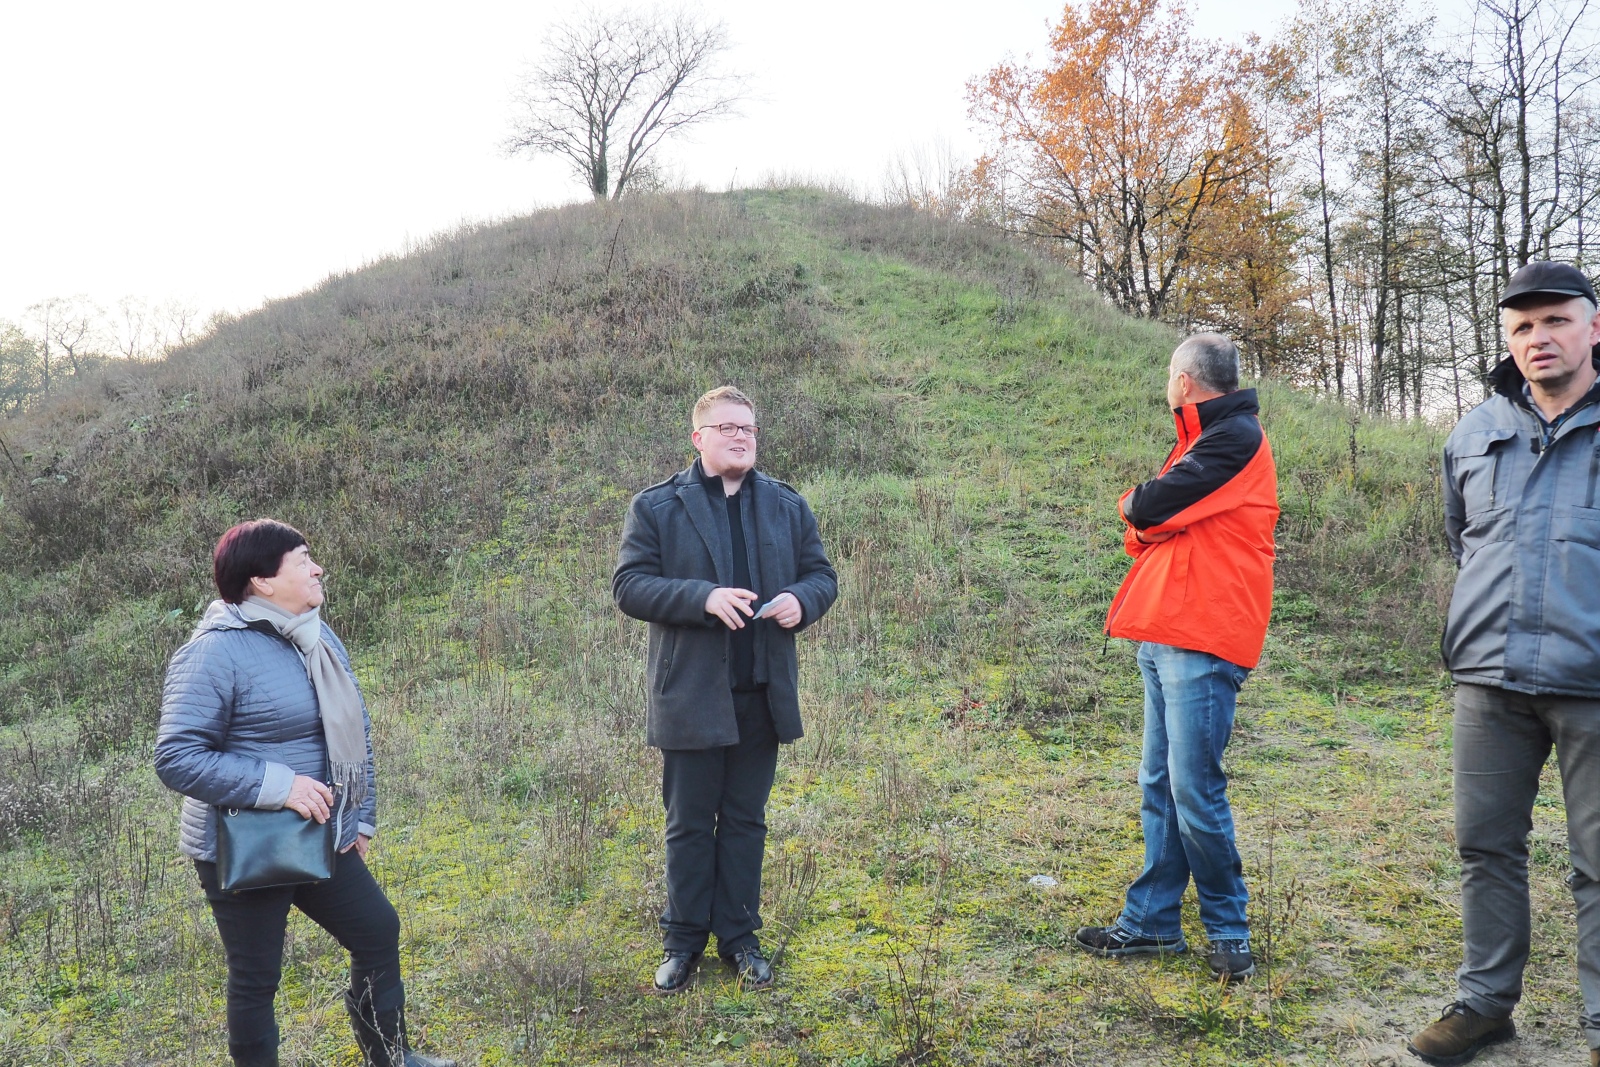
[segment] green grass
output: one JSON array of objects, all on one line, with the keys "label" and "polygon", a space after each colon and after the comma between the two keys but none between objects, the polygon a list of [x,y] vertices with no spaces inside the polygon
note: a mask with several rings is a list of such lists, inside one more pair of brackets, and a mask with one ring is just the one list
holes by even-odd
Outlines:
[{"label": "green grass", "polygon": [[[129,373],[0,431],[31,466],[0,507],[0,1062],[184,1063],[223,1058],[221,951],[191,871],[174,854],[176,805],[147,768],[161,667],[206,596],[204,552],[223,526],[264,511],[301,523],[332,568],[330,617],[351,642],[374,717],[383,814],[373,864],[400,912],[411,1013],[427,1045],[474,1063],[896,1064],[1362,1062],[1449,1000],[1459,939],[1450,814],[1448,689],[1432,650],[1451,571],[1438,528],[1437,429],[1370,421],[1267,382],[1261,402],[1281,474],[1280,593],[1265,662],[1244,690],[1229,765],[1263,974],[1233,991],[1216,988],[1198,955],[1116,964],[1071,949],[1073,927],[1112,918],[1141,858],[1136,773],[1141,694],[1129,647],[1101,636],[1104,609],[1125,570],[1113,501],[1164,457],[1173,432],[1160,393],[1171,331],[1121,317],[1058,268],[985,232],[796,189],[583,206],[455,236],[230,325],[168,365]],[[658,757],[642,745],[643,629],[612,609],[607,582],[626,499],[686,461],[686,403],[726,379],[762,401],[764,466],[809,496],[842,579],[839,605],[802,642],[806,738],[785,752],[769,812],[766,937],[784,952],[776,991],[744,995],[715,967],[680,998],[645,996],[662,896]],[[1529,973],[1524,1044],[1578,1057],[1556,789],[1535,813],[1536,955]],[[337,945],[297,917],[279,1003],[288,1063],[350,1063]],[[96,517],[99,533],[43,533],[70,515]],[[1190,901],[1185,932],[1204,944]]]}]

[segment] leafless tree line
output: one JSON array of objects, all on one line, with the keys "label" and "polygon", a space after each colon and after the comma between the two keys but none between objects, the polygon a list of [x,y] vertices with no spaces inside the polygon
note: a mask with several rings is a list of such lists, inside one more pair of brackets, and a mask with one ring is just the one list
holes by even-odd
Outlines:
[{"label": "leafless tree line", "polygon": [[1503,353],[1495,300],[1514,270],[1532,259],[1561,259],[1591,271],[1597,248],[1587,218],[1600,196],[1600,108],[1586,0],[1477,0],[1458,26],[1440,27],[1387,0],[1356,9],[1336,8],[1325,0],[1308,0],[1284,37],[1294,61],[1302,130],[1290,168],[1298,183],[1300,279],[1317,328],[1304,332],[1304,357],[1275,368],[1374,412],[1415,415],[1462,411],[1484,397],[1484,378]]},{"label": "leafless tree line", "polygon": [[196,306],[177,299],[158,303],[126,296],[108,310],[84,296],[50,298],[29,306],[21,323],[0,320],[0,415],[13,414],[60,388],[65,382],[114,359],[145,360],[157,358],[196,339],[205,329]]},{"label": "leafless tree line", "polygon": [[1560,259],[1593,271],[1597,237],[1588,220],[1600,198],[1600,109],[1591,0],[1476,0],[1447,22],[1416,11],[1403,0],[1307,0],[1272,39],[1230,48],[1193,40],[1171,0],[1077,0],[1051,35],[1052,62],[1037,69],[1008,62],[968,84],[973,119],[991,133],[991,148],[976,163],[953,174],[927,162],[905,161],[887,183],[899,200],[995,223],[1069,261],[1112,302],[1132,313],[1235,333],[1256,373],[1288,378],[1375,413],[1433,417],[1462,412],[1485,396],[1485,376],[1504,352],[1495,299],[1515,269],[1534,258]]}]

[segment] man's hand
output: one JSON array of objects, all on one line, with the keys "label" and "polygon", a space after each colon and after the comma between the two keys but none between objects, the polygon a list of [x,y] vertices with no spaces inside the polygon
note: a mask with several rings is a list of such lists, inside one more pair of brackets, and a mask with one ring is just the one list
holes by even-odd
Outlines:
[{"label": "man's hand", "polygon": [[369,851],[371,838],[363,834],[359,834],[353,843],[340,852],[347,852],[354,848],[361,859],[365,860]]},{"label": "man's hand", "polygon": [[320,824],[326,822],[330,815],[333,798],[332,790],[328,786],[313,778],[302,775],[296,775],[292,783],[290,793],[283,806],[297,812],[306,819],[312,819]]},{"label": "man's hand", "polygon": [[[1168,540],[1180,533],[1185,532],[1186,528],[1182,528],[1178,530],[1152,533],[1140,530],[1134,526],[1134,535],[1136,540],[1144,544],[1157,544]],[[1131,496],[1124,498],[1118,505],[1119,514],[1132,526],[1132,521],[1127,512],[1127,507],[1131,500]]]},{"label": "man's hand", "polygon": [[783,628],[790,629],[798,625],[803,620],[803,609],[795,596],[791,593],[785,591],[772,600],[766,615]]},{"label": "man's hand", "polygon": [[708,597],[705,604],[705,612],[722,620],[730,630],[742,629],[745,624],[745,618],[755,615],[751,604],[756,598],[756,594],[751,590],[729,587],[717,587]]}]

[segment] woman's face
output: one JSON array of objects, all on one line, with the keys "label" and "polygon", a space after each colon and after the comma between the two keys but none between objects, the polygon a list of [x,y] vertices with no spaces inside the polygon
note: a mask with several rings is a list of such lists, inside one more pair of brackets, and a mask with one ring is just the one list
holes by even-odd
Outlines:
[{"label": "woman's face", "polygon": [[283,555],[277,574],[269,577],[251,578],[251,591],[292,615],[299,615],[319,606],[325,601],[320,577],[325,571],[310,557],[308,546],[303,545]]}]

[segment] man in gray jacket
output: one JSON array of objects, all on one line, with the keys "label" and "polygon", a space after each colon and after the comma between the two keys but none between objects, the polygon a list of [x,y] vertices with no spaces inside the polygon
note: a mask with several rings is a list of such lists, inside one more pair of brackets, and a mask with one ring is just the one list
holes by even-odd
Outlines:
[{"label": "man in gray jacket", "polygon": [[615,602],[626,615],[649,623],[647,743],[663,750],[667,907],[661,918],[665,955],[652,980],[657,993],[676,993],[688,984],[713,933],[720,953],[746,988],[770,987],[774,975],[757,936],[767,800],[775,777],[778,746],[801,737],[795,634],[820,619],[837,597],[837,582],[808,503],[793,488],[756,471],[757,429],[753,401],[735,388],[725,386],[706,393],[694,406],[691,440],[700,456],[689,469],[636,495],[630,506],[612,584]]},{"label": "man in gray jacket", "polygon": [[1564,264],[1534,262],[1516,272],[1499,302],[1510,354],[1490,375],[1496,394],[1459,421],[1444,447],[1443,474],[1446,536],[1460,568],[1440,648],[1457,686],[1454,718],[1455,818],[1461,864],[1464,959],[1457,973],[1458,996],[1438,1020],[1410,1038],[1409,1050],[1431,1064],[1464,1064],[1485,1047],[1516,1036],[1511,1014],[1519,999],[1531,940],[1527,842],[1542,768],[1553,746],[1561,768],[1572,869],[1568,880],[1577,905],[1579,972],[1591,1065],[1600,1064],[1600,976],[1600,505],[1600,391],[1594,347],[1600,339],[1594,288],[1578,269]]}]

